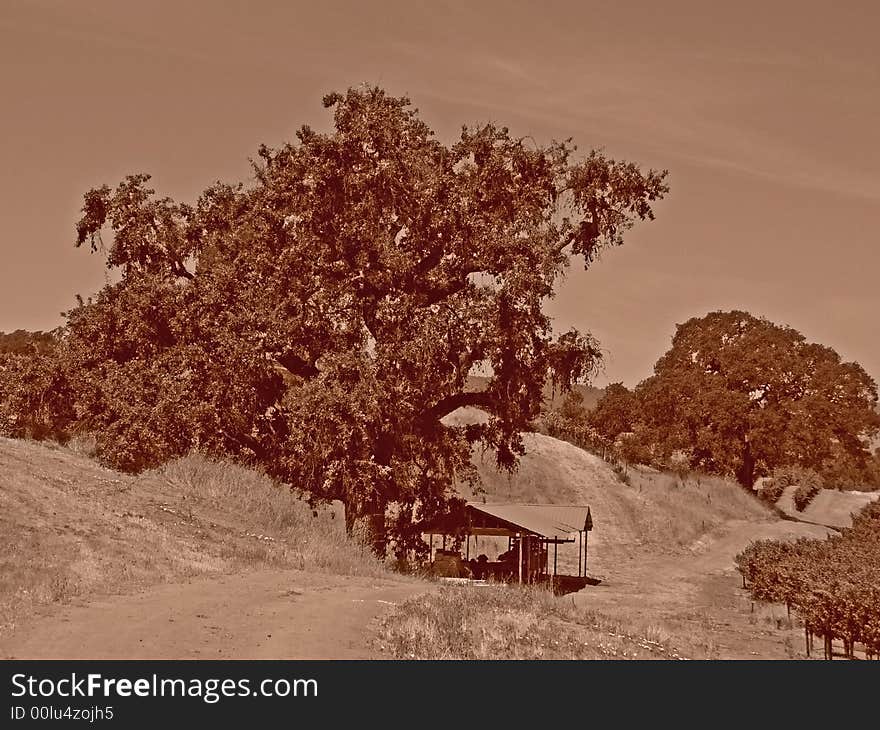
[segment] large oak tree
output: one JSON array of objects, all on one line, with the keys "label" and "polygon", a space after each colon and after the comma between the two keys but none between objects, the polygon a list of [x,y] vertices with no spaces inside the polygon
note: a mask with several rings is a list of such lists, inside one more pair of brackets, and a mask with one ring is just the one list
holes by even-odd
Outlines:
[{"label": "large oak tree", "polygon": [[635,391],[639,412],[636,428],[639,441],[652,447],[660,458],[678,451],[686,454],[692,467],[712,472],[734,475],[745,486],[751,487],[757,477],[779,466],[800,465],[831,474],[842,461],[853,464],[852,473],[869,473],[871,459],[870,440],[880,426],[876,405],[878,398],[876,382],[857,363],[845,362],[829,347],[809,342],[797,331],[741,311],[719,312],[692,319],[677,327],[670,350],[655,364],[655,375],[639,384]]},{"label": "large oak tree", "polygon": [[[104,459],[135,470],[196,448],[259,464],[276,477],[311,492],[318,499],[342,499],[349,517],[388,513],[400,547],[406,547],[412,524],[448,506],[454,479],[472,480],[471,447],[478,440],[496,453],[500,467],[513,467],[522,448],[519,434],[538,416],[547,379],[563,387],[592,375],[601,355],[591,336],[570,331],[556,337],[543,307],[573,259],[587,268],[603,247],[618,245],[634,221],[653,218],[652,203],[666,194],[665,172],[646,171],[594,151],[580,157],[570,141],[541,146],[493,124],[465,128],[451,146],[440,142],[405,98],[395,98],[376,88],[363,87],[323,99],[333,111],[333,128],[328,134],[301,127],[295,141],[274,149],[260,147],[252,180],[238,185],[214,184],[192,205],[156,196],[145,175],[131,175],[114,189],[104,185],[86,193],[76,242],[104,252],[121,279],[70,313],[64,344],[70,376],[75,382],[79,425],[95,433]],[[479,407],[490,416],[487,423],[447,427],[440,419],[461,406]],[[467,377],[478,368],[489,375],[486,387],[474,393]]]}]

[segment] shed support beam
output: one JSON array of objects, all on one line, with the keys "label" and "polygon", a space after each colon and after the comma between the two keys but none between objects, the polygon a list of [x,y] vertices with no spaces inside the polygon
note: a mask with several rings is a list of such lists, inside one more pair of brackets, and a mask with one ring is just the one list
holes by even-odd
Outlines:
[{"label": "shed support beam", "polygon": [[587,574],[587,566],[588,544],[588,532],[584,532],[584,576],[588,575]]},{"label": "shed support beam", "polygon": [[583,532],[579,531],[578,533],[579,537],[579,560],[578,577],[582,577],[582,564],[583,552],[582,548]]},{"label": "shed support beam", "polygon": [[522,536],[518,534],[517,548],[517,552],[518,574],[519,583],[522,584],[523,580],[522,559],[522,545],[523,541]]}]

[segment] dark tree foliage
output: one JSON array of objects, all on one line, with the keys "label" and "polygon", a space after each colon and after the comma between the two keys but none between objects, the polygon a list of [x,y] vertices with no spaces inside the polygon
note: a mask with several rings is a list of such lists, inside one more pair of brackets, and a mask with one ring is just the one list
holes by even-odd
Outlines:
[{"label": "dark tree foliage", "polygon": [[73,403],[74,395],[64,369],[56,356],[59,333],[34,332],[18,330],[8,334],[0,333],[0,434],[15,437],[63,439],[75,418]]},{"label": "dark tree foliage", "polygon": [[[132,175],[114,189],[104,185],[86,194],[76,242],[103,252],[122,278],[70,313],[63,355],[75,391],[78,427],[94,432],[103,459],[125,469],[140,469],[195,448],[250,462],[322,499],[342,499],[349,518],[386,513],[402,550],[409,544],[411,525],[449,506],[453,480],[474,481],[470,448],[477,440],[495,452],[500,467],[512,469],[523,449],[519,434],[539,414],[545,382],[564,388],[590,377],[602,356],[594,339],[573,330],[556,337],[542,306],[573,259],[588,267],[603,247],[619,245],[633,221],[653,218],[652,203],[666,194],[665,172],[643,171],[594,151],[578,159],[569,141],[541,147],[492,124],[465,128],[450,147],[438,141],[407,100],[366,86],[323,99],[333,113],[333,130],[325,134],[303,126],[293,142],[274,149],[260,147],[251,184],[213,184],[191,205],[156,196],[146,175]],[[479,407],[491,416],[486,423],[464,427],[444,426],[443,417],[462,406]],[[468,375],[480,366],[492,374],[483,390],[467,390]],[[105,246],[100,232],[112,229],[112,240]]]},{"label": "dark tree foliage", "polygon": [[588,411],[584,404],[584,396],[578,391],[573,389],[566,394],[558,408],[550,410],[543,415],[542,422],[544,429],[548,435],[558,439],[567,441],[581,448],[593,451],[600,451],[604,448],[610,448],[610,443],[604,443],[600,435],[588,423]]},{"label": "dark tree foliage", "polygon": [[[635,391],[639,414],[634,428],[639,439],[661,460],[675,453],[685,454],[692,468],[713,473],[733,475],[745,486],[751,487],[758,476],[768,474],[776,467],[795,465],[813,468],[822,475],[836,464],[849,463],[851,479],[870,480],[872,456],[867,446],[880,425],[876,407],[878,396],[875,381],[856,363],[843,362],[832,348],[808,342],[795,330],[740,311],[714,312],[678,326],[671,349],[655,364],[655,375],[639,384]],[[598,412],[609,407],[600,401]]]},{"label": "dark tree foliage", "polygon": [[32,331],[19,329],[9,333],[0,332],[0,355],[8,354],[25,355],[48,354],[54,349],[55,337],[52,332]]},{"label": "dark tree foliage", "polygon": [[775,503],[786,489],[792,486],[796,487],[793,496],[793,503],[797,510],[802,511],[810,504],[813,499],[826,485],[822,476],[812,469],[799,466],[787,466],[775,469],[771,478],[765,481],[761,491],[761,496],[770,502],[770,497],[776,497],[771,500]]},{"label": "dark tree foliage", "polygon": [[607,386],[602,397],[588,417],[589,424],[606,438],[612,441],[618,438],[621,434],[633,432],[638,421],[640,411],[638,401],[633,392],[626,388],[623,384],[618,382]]}]

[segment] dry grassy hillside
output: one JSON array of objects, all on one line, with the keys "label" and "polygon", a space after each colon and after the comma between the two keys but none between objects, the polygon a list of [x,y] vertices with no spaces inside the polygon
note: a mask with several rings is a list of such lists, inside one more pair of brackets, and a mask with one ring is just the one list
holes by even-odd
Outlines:
[{"label": "dry grassy hillside", "polygon": [[803,511],[798,511],[795,506],[794,495],[797,489],[797,484],[787,487],[775,505],[785,513],[799,520],[832,527],[849,527],[852,523],[852,515],[857,513],[869,503],[879,498],[878,492],[843,491],[827,489],[821,489]]},{"label": "dry grassy hillside", "polygon": [[[691,476],[681,479],[673,475],[640,468],[629,468],[629,485],[622,482],[607,463],[600,458],[566,442],[536,433],[524,434],[526,452],[515,475],[497,472],[492,454],[474,454],[486,493],[466,497],[483,501],[590,505],[595,528],[589,536],[591,571],[603,572],[611,562],[630,557],[645,550],[674,552],[685,549],[703,535],[732,520],[761,521],[774,518],[768,508],[731,481],[709,476]],[[560,563],[569,568],[577,565],[577,548],[567,546],[560,551]]]},{"label": "dry grassy hillside", "polygon": [[366,550],[346,539],[342,518],[329,509],[314,512],[306,503],[253,471],[192,456],[135,477],[110,471],[67,449],[23,441],[0,439],[0,584],[0,633],[39,605],[81,597],[128,592],[155,583],[170,582],[205,574],[218,574],[269,566],[316,569],[345,574],[378,574],[383,571]]}]

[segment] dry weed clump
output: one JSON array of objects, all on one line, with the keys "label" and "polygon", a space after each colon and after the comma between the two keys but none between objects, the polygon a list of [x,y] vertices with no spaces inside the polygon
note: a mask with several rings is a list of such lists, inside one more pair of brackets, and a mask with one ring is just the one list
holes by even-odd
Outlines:
[{"label": "dry weed clump", "polygon": [[659,638],[657,630],[626,625],[580,607],[570,598],[554,596],[550,591],[530,586],[448,586],[436,592],[414,598],[400,605],[380,626],[379,649],[394,658],[435,660],[532,659],[678,659],[686,657],[672,645],[667,637]]},{"label": "dry weed clump", "polygon": [[76,434],[67,440],[64,445],[67,449],[78,455],[93,459],[97,453],[97,440],[93,435],[87,434]]}]

